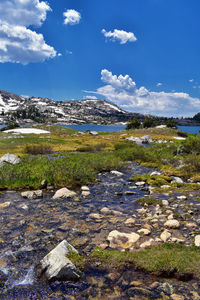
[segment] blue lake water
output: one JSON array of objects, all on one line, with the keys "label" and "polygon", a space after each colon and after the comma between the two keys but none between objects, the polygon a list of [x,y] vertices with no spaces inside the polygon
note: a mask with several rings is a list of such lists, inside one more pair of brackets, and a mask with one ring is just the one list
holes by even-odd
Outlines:
[{"label": "blue lake water", "polygon": [[180,130],[188,133],[199,134],[200,126],[178,126],[178,127]]},{"label": "blue lake water", "polygon": [[[60,125],[62,126],[69,127],[78,130],[82,130],[86,131],[86,130],[102,132],[116,132],[120,131],[125,130],[126,125],[104,125],[88,124],[84,124],[82,125]],[[179,129],[185,132],[189,133],[198,134],[200,129],[200,126],[178,126]]]},{"label": "blue lake water", "polygon": [[104,132],[116,132],[121,131],[125,129],[126,125],[101,125],[91,124],[73,125],[64,125],[60,124],[60,126],[68,127],[73,129],[87,131],[87,130],[91,131]]},{"label": "blue lake water", "polygon": [[[60,126],[62,126],[72,128],[78,130],[82,130],[86,131],[88,130],[92,131],[105,132],[116,132],[120,131],[125,130],[126,125],[101,125],[91,124],[73,125],[68,125],[60,124]],[[188,133],[199,134],[200,126],[178,126],[179,129],[183,131]],[[0,129],[6,126],[5,124],[0,125]],[[23,123],[22,128],[23,126],[28,127],[33,125],[24,125]]]}]

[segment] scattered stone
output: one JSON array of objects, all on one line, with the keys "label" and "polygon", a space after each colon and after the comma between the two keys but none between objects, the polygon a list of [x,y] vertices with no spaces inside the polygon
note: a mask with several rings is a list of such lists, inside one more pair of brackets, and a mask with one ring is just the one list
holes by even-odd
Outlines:
[{"label": "scattered stone", "polygon": [[154,171],[149,175],[152,176],[157,176],[161,175],[161,172],[155,171]]},{"label": "scattered stone", "polygon": [[89,217],[95,219],[102,219],[102,216],[100,214],[96,213],[93,213],[89,214]]},{"label": "scattered stone", "polygon": [[149,235],[151,232],[149,229],[143,228],[137,231],[139,234]]},{"label": "scattered stone", "polygon": [[90,191],[89,187],[85,186],[82,186],[81,189],[81,191]]},{"label": "scattered stone", "polygon": [[103,207],[100,211],[101,213],[106,214],[110,214],[111,212],[111,210],[106,207]]},{"label": "scattered stone", "polygon": [[92,136],[96,136],[100,134],[96,131],[89,131],[89,134],[94,135]]},{"label": "scattered stone", "polygon": [[196,235],[198,236],[195,236],[195,246],[200,247],[200,235]]},{"label": "scattered stone", "polygon": [[134,218],[128,218],[125,222],[124,224],[129,227],[133,227],[134,226],[136,221],[135,220]]},{"label": "scattered stone", "polygon": [[67,258],[67,253],[68,255],[71,251],[72,252],[78,253],[76,249],[72,246],[65,240],[64,239],[61,243],[45,256],[40,262],[42,270],[45,274],[48,280],[58,280],[62,281],[73,280],[78,280],[80,277],[80,272],[71,261]]},{"label": "scattered stone", "polygon": [[114,249],[120,248],[125,249],[127,249],[131,247],[140,239],[140,235],[139,235],[135,233],[123,233],[116,230],[112,231],[111,231],[108,236],[107,239],[110,243],[110,247]]},{"label": "scattered stone", "polygon": [[150,239],[147,241],[143,242],[140,246],[140,248],[144,248],[149,247],[153,244],[154,240],[155,239]]},{"label": "scattered stone", "polygon": [[182,196],[177,196],[177,199],[180,200],[186,200],[188,198],[184,195],[180,195]]},{"label": "scattered stone", "polygon": [[11,202],[7,202],[9,201],[2,203],[0,204],[0,208],[5,208],[9,206],[10,206]]},{"label": "scattered stone", "polygon": [[57,191],[56,192],[53,197],[53,199],[55,199],[66,198],[75,196],[76,194],[75,192],[70,190],[66,188],[62,188]]},{"label": "scattered stone", "polygon": [[148,144],[153,142],[151,137],[149,136],[143,136],[142,135],[141,140],[143,144]]},{"label": "scattered stone", "polygon": [[161,233],[160,238],[163,242],[165,242],[170,239],[171,235],[171,233],[166,230],[165,231]]},{"label": "scattered stone", "polygon": [[173,214],[170,214],[167,219],[169,220],[173,220],[174,218]]},{"label": "scattered stone", "polygon": [[25,204],[22,204],[18,207],[24,210],[28,210],[28,206],[24,203]]},{"label": "scattered stone", "polygon": [[163,189],[167,189],[172,187],[169,185],[162,185],[161,188]]},{"label": "scattered stone", "polygon": [[24,198],[33,199],[38,197],[42,197],[43,193],[42,190],[38,190],[34,191],[25,191],[21,193],[21,196]]},{"label": "scattered stone", "polygon": [[118,171],[114,170],[113,169],[110,173],[113,175],[119,176],[119,177],[124,175],[124,174]]},{"label": "scattered stone", "polygon": [[172,219],[174,220],[169,220],[164,223],[164,226],[171,228],[175,228],[173,229],[178,228],[180,227],[180,224],[178,220]]},{"label": "scattered stone", "polygon": [[131,191],[125,191],[125,193],[123,194],[128,195],[133,195],[137,194],[137,192]]},{"label": "scattered stone", "polygon": [[139,181],[141,182],[136,182],[135,185],[140,187],[145,185],[145,182],[143,181]]},{"label": "scattered stone", "polygon": [[113,210],[111,210],[111,214],[115,215],[116,216],[122,215],[123,213],[119,211]]},{"label": "scattered stone", "polygon": [[142,208],[141,209],[137,209],[137,213],[140,214],[145,214],[146,213],[146,209]]},{"label": "scattered stone", "polygon": [[173,178],[172,182],[181,183],[183,183],[183,180],[179,177],[173,177]]},{"label": "scattered stone", "polygon": [[162,205],[164,206],[168,206],[169,204],[168,200],[162,200]]}]

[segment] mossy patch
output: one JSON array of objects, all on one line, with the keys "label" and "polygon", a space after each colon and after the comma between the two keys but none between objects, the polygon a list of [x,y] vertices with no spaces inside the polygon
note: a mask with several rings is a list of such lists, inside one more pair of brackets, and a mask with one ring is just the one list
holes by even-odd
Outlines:
[{"label": "mossy patch", "polygon": [[164,243],[165,244],[153,246],[140,251],[128,252],[121,252],[117,250],[104,250],[98,247],[94,249],[90,256],[93,261],[97,261],[100,265],[118,268],[128,263],[138,268],[157,275],[169,276],[173,276],[184,279],[194,277],[200,278],[200,249],[196,247],[188,247],[183,245]]},{"label": "mossy patch", "polygon": [[71,251],[67,254],[67,258],[81,271],[84,271],[85,266],[86,262],[86,258],[73,251]]},{"label": "mossy patch", "polygon": [[157,204],[162,205],[162,201],[158,199],[150,198],[140,198],[135,201],[136,202],[142,206],[144,206],[146,204],[151,205],[155,205]]}]

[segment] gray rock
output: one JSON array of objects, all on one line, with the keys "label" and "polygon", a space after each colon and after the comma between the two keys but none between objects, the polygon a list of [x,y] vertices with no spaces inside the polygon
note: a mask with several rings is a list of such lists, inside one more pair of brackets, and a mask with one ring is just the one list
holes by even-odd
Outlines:
[{"label": "gray rock", "polygon": [[166,230],[165,231],[161,233],[160,238],[163,242],[165,242],[171,237],[171,233]]},{"label": "gray rock", "polygon": [[100,134],[96,131],[90,131],[89,133],[94,136],[96,136]]},{"label": "gray rock", "polygon": [[164,226],[171,228],[179,228],[180,226],[180,224],[178,220],[172,219],[174,220],[167,220],[164,224]]},{"label": "gray rock", "polygon": [[80,272],[75,266],[75,265],[65,256],[71,252],[73,252],[78,253],[76,249],[72,246],[65,240],[64,239],[61,243],[50,252],[40,261],[42,272],[44,272],[47,279],[50,280],[60,280],[64,281],[73,280],[78,280],[80,277]]},{"label": "gray rock", "polygon": [[140,248],[144,248],[149,247],[155,242],[154,239],[153,240],[152,238],[144,242],[140,245]]},{"label": "gray rock", "polygon": [[200,235],[196,235],[198,236],[195,236],[195,246],[200,247]]},{"label": "gray rock", "polygon": [[173,178],[172,182],[181,183],[183,183],[183,180],[179,177],[173,177]]},{"label": "gray rock", "polygon": [[110,172],[112,175],[121,176],[125,175],[124,174],[118,171],[114,170]]},{"label": "gray rock", "polygon": [[168,200],[162,200],[162,205],[164,206],[168,206],[169,204]]},{"label": "gray rock", "polygon": [[161,172],[155,171],[153,171],[150,175],[150,176],[154,176],[161,175]]},{"label": "gray rock", "polygon": [[76,195],[76,194],[75,192],[70,190],[66,188],[62,188],[57,191],[56,192],[53,197],[53,199],[58,199],[72,197]]},{"label": "gray rock", "polygon": [[43,193],[42,194],[42,190],[37,190],[35,191],[25,191],[21,193],[21,196],[25,198],[32,199],[39,197],[42,197]]},{"label": "gray rock", "polygon": [[120,248],[125,249],[127,249],[131,247],[140,239],[140,235],[137,234],[133,232],[131,233],[126,233],[120,232],[116,230],[112,231],[111,231],[108,236],[107,239],[110,243],[110,247],[114,249]]},{"label": "gray rock", "polygon": [[19,157],[18,157],[15,155],[8,153],[6,154],[2,157],[0,159],[0,166],[4,165],[2,164],[5,163],[9,163],[14,165],[20,163],[20,161]]}]

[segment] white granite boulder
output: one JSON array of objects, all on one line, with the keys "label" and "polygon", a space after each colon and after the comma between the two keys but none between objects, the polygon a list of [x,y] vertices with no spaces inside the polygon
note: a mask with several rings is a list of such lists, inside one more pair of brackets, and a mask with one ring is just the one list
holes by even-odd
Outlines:
[{"label": "white granite boulder", "polygon": [[44,273],[46,277],[49,281],[56,280],[64,281],[73,280],[78,280],[80,277],[81,272],[77,269],[75,265],[67,258],[67,253],[68,255],[71,251],[72,252],[78,253],[76,249],[72,246],[65,240],[64,240],[58,245],[50,252],[40,261],[41,269],[42,273]]},{"label": "white granite boulder", "polygon": [[53,197],[53,199],[58,199],[72,197],[76,195],[76,194],[75,192],[70,190],[66,188],[62,188],[58,190],[57,190]]}]

